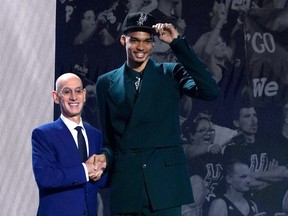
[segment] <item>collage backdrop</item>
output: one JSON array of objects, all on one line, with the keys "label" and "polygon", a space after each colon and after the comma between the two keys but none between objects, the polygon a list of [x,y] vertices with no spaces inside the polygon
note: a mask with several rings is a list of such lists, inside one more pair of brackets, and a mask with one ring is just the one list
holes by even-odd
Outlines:
[{"label": "collage backdrop", "polygon": [[[67,71],[72,71],[81,77],[88,93],[87,100],[83,114],[83,119],[98,128],[95,85],[98,76],[122,65],[126,59],[125,49],[119,43],[122,21],[128,13],[139,11],[148,12],[155,15],[157,22],[172,22],[211,71],[221,90],[221,94],[216,100],[209,102],[183,97],[181,104],[180,122],[182,130],[183,145],[188,161],[195,203],[182,207],[182,215],[217,215],[217,199],[223,199],[223,194],[232,197],[236,186],[228,180],[227,158],[241,160],[249,169],[249,174],[242,183],[250,186],[240,190],[254,212],[266,212],[266,215],[283,215],[288,205],[285,194],[287,189],[288,173],[287,165],[288,157],[288,95],[287,91],[288,79],[288,3],[284,0],[157,0],[68,0],[57,0],[56,31],[56,63],[55,78]],[[157,61],[177,61],[169,47],[161,42],[155,36],[155,46],[151,57]],[[108,188],[99,196],[99,202],[103,204],[99,210],[99,215],[109,215]],[[226,201],[227,211],[235,210],[235,205]],[[59,110],[55,107],[55,118],[59,117]],[[172,2],[173,7],[169,8]]]}]

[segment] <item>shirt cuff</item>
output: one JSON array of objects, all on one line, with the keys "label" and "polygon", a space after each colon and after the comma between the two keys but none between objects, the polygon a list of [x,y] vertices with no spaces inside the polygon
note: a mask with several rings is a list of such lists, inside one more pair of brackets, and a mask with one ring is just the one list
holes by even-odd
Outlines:
[{"label": "shirt cuff", "polygon": [[175,45],[179,40],[184,39],[184,37],[182,37],[179,33],[178,37],[173,39],[170,44],[170,47]]},{"label": "shirt cuff", "polygon": [[83,166],[85,171],[85,174],[87,182],[89,181],[88,170],[85,163],[82,163]]}]

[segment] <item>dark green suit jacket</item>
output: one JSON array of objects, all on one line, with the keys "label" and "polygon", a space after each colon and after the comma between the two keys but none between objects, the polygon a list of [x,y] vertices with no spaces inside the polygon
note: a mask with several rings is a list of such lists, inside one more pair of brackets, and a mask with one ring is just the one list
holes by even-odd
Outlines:
[{"label": "dark green suit jacket", "polygon": [[140,208],[144,182],[145,181],[152,206],[155,210],[173,207],[193,202],[193,197],[187,169],[186,159],[180,141],[179,108],[180,99],[182,94],[209,100],[215,98],[219,93],[218,87],[206,67],[189,47],[184,39],[178,37],[170,45],[181,64],[171,63],[157,63],[150,59],[145,69],[140,92],[132,110],[127,100],[124,85],[125,64],[121,67],[99,77],[97,84],[97,100],[99,107],[100,118],[104,139],[104,146],[103,151],[107,156],[111,179],[110,192],[112,213],[120,213],[137,212]]}]

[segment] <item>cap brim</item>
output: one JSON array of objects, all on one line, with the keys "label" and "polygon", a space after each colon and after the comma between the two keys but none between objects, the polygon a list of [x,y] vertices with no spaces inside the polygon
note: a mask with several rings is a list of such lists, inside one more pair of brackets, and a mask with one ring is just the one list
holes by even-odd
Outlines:
[{"label": "cap brim", "polygon": [[143,31],[148,33],[152,33],[152,34],[156,35],[156,32],[154,28],[147,27],[141,26],[143,27],[135,26],[131,26],[127,28],[123,31],[125,33],[139,31]]}]

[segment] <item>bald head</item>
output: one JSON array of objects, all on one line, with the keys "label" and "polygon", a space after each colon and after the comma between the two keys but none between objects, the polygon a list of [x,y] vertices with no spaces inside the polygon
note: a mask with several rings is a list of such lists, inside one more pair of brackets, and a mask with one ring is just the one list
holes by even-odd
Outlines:
[{"label": "bald head", "polygon": [[81,80],[76,74],[70,73],[65,73],[63,74],[59,77],[58,78],[56,81],[56,91],[58,91],[62,89],[66,82],[73,79],[78,80],[81,84],[81,87],[83,87],[82,85],[83,85]]}]

